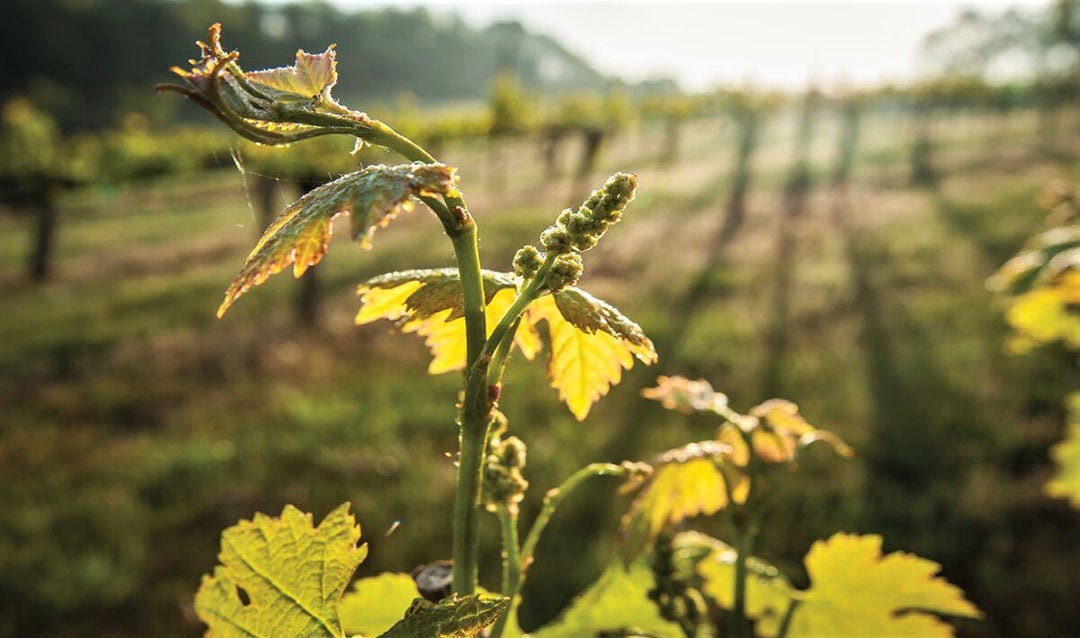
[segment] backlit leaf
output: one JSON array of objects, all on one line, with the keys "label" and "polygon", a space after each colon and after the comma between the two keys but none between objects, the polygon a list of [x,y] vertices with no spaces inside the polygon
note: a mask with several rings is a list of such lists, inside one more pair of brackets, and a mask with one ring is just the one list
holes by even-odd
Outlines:
[{"label": "backlit leaf", "polygon": [[716,439],[733,447],[732,459],[737,465],[745,466],[750,458],[744,434],[749,433],[754,455],[765,463],[789,463],[795,461],[799,451],[810,444],[820,441],[829,444],[840,456],[853,457],[853,451],[836,434],[815,428],[802,417],[796,404],[782,399],[771,399],[752,408],[749,416],[732,416],[734,420],[722,425]]},{"label": "backlit leaf", "polygon": [[274,68],[246,73],[245,77],[273,99],[284,102],[308,102],[324,95],[329,96],[330,91],[337,81],[336,58],[333,44],[320,54],[311,54],[299,49],[296,54],[296,63],[292,66]]},{"label": "backlit leaf", "polygon": [[1080,393],[1074,393],[1068,398],[1069,415],[1065,439],[1055,444],[1051,449],[1050,454],[1057,466],[1055,475],[1045,488],[1047,495],[1068,499],[1074,508],[1080,509]]},{"label": "backlit leaf", "polygon": [[291,205],[271,223],[248,257],[242,269],[230,286],[218,312],[219,318],[240,295],[292,264],[295,277],[299,278],[309,267],[317,264],[326,252],[331,234],[331,219],[341,213],[351,213],[352,238],[363,237],[363,245],[370,248],[370,238],[377,227],[386,225],[400,212],[413,208],[413,198],[421,196],[446,195],[455,192],[456,177],[452,168],[443,164],[415,164],[390,167],[379,165],[348,174],[309,192]]},{"label": "backlit leaf", "polygon": [[1035,346],[1061,340],[1067,348],[1080,349],[1080,314],[1075,310],[1080,301],[1080,271],[1071,270],[1061,274],[1051,283],[1036,287],[1014,299],[1006,314],[1007,320],[1019,337],[1012,344],[1014,350],[1025,351]]},{"label": "backlit leaf", "polygon": [[473,638],[479,635],[482,630],[493,623],[509,605],[510,599],[505,596],[481,593],[463,597],[453,596],[444,599],[436,604],[423,599],[415,599],[402,620],[379,636],[381,638]]},{"label": "backlit leaf", "polygon": [[[434,355],[428,369],[429,374],[438,374],[463,369],[467,358],[467,344],[464,317],[451,318],[454,313],[453,309],[447,309],[425,318],[407,322],[402,328],[402,332],[415,333],[425,338],[425,343]],[[501,317],[513,302],[516,292],[512,289],[503,289],[496,293],[485,308],[486,324],[489,335]]]},{"label": "backlit leaf", "polygon": [[657,386],[642,391],[642,396],[652,400],[660,401],[664,408],[677,411],[683,414],[689,414],[694,411],[702,411],[725,415],[728,410],[728,399],[726,395],[715,391],[711,385],[705,380],[690,380],[680,376],[666,376],[662,375],[657,378]]},{"label": "backlit leaf", "polygon": [[[450,317],[455,318],[463,316],[463,297],[458,270],[454,268],[437,269],[418,269],[388,273],[367,280],[358,287],[357,293],[361,298],[362,307],[355,319],[357,326],[380,319],[395,321],[404,318],[423,319],[444,310],[451,310]],[[516,288],[516,280],[512,274],[483,270],[482,277],[486,303],[490,303],[496,293],[506,288]]]},{"label": "backlit leaf", "polygon": [[631,368],[635,357],[648,365],[658,360],[652,344],[644,335],[638,326],[621,315],[612,307],[575,288],[568,288],[557,293],[537,299],[528,308],[528,322],[534,325],[542,320],[547,323],[551,346],[548,369],[552,387],[558,390],[560,399],[566,403],[571,412],[579,421],[584,420],[594,403],[607,393],[610,387],[619,383],[623,369]]},{"label": "backlit leaf", "polygon": [[[537,324],[546,320],[552,345],[548,370],[553,384],[578,420],[584,419],[593,404],[621,379],[622,370],[632,367],[634,357],[647,363],[656,362],[654,346],[638,326],[609,305],[579,289],[571,287],[535,300],[524,312],[513,343],[531,360],[542,347]],[[466,357],[466,341],[459,276],[456,269],[408,270],[370,279],[357,289],[363,304],[355,319],[357,325],[383,319],[400,322],[402,331],[422,335],[434,356],[428,372],[435,374],[463,369]],[[516,280],[512,274],[484,271],[483,277],[487,306],[487,325],[490,332],[511,304],[516,293]]]},{"label": "backlit leaf", "polygon": [[739,503],[746,498],[748,484],[744,474],[733,467],[725,473],[722,466],[731,451],[730,447],[715,440],[692,444],[666,452],[653,463],[656,467],[651,477],[647,480],[622,520],[620,527],[623,536],[622,553],[625,561],[631,561],[647,548],[665,528],[676,525],[685,519],[701,515],[711,515],[727,507],[729,503],[729,495]]},{"label": "backlit leaf", "polygon": [[[916,636],[927,638],[953,636],[953,628],[934,614],[980,619],[982,613],[965,598],[960,589],[936,575],[941,568],[937,563],[903,552],[881,555],[882,538],[875,535],[862,536],[837,534],[827,540],[815,542],[804,561],[812,586],[800,594],[801,602],[794,612],[788,634],[790,638],[807,636]],[[779,623],[772,617],[763,619],[762,630],[765,635],[776,635]]]},{"label": "backlit leaf", "polygon": [[367,544],[356,547],[361,533],[346,503],[329,514],[316,528],[311,517],[288,504],[277,519],[257,513],[252,521],[243,521],[223,531],[219,566],[210,574],[204,575],[194,603],[196,615],[209,626],[206,636],[214,638],[236,638],[292,636],[340,638],[344,635],[338,613],[338,603],[355,570],[367,554]]},{"label": "backlit leaf", "polygon": [[530,634],[534,638],[591,638],[599,636],[626,635],[644,635],[659,638],[684,638],[679,626],[663,618],[655,604],[648,597],[648,591],[654,587],[654,579],[651,569],[643,562],[636,562],[627,567],[616,561],[587,590],[577,597],[555,621]]},{"label": "backlit leaf", "polygon": [[382,573],[377,576],[359,579],[353,585],[350,591],[343,596],[339,608],[339,613],[346,635],[377,636],[385,632],[402,619],[414,600],[421,596],[411,575],[400,573]]},{"label": "backlit leaf", "polygon": [[[734,549],[721,541],[696,532],[688,532],[677,535],[672,543],[677,548],[683,550],[691,548],[708,552],[696,565],[696,570],[703,580],[702,591],[723,608],[730,609],[734,606],[734,590],[736,553]],[[752,556],[747,559],[746,615],[755,621],[768,618],[779,620],[786,611],[795,592],[784,576],[773,565]]]}]

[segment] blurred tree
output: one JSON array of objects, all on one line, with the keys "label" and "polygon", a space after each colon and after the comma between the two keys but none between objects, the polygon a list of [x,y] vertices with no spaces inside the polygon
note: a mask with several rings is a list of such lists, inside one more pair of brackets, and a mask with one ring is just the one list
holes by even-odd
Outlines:
[{"label": "blurred tree", "polygon": [[16,97],[5,102],[0,113],[0,201],[14,208],[26,211],[33,217],[35,226],[27,263],[28,277],[39,282],[47,279],[51,272],[58,219],[56,197],[60,191],[82,184],[89,179],[91,162],[85,151],[89,149],[89,145],[81,145],[76,149],[74,143],[62,139],[56,122],[26,98]]},{"label": "blurred tree", "polygon": [[[381,100],[413,88],[421,102],[473,99],[483,94],[500,67],[508,70],[530,91],[603,90],[611,81],[550,38],[529,33],[518,23],[500,23],[479,31],[456,17],[435,15],[422,8],[345,12],[328,3],[294,3],[276,6],[208,0],[6,0],[0,28],[0,51],[8,60],[17,60],[0,84],[0,100],[24,92],[57,118],[63,129],[99,127],[115,122],[122,113],[137,109],[151,114],[155,124],[175,120],[174,102],[156,102],[147,87],[168,77],[164,69],[190,55],[190,41],[204,30],[207,22],[228,22],[231,41],[245,51],[282,51],[297,45],[313,52],[334,41],[352,63],[341,69],[340,94],[347,101]],[[27,55],[28,43],[59,43],[34,47],[34,55]],[[507,41],[515,47],[508,54]]]}]

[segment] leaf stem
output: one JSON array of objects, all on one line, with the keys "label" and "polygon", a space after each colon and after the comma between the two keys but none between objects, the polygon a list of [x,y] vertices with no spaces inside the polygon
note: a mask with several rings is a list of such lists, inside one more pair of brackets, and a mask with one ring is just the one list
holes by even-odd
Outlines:
[{"label": "leaf stem", "polygon": [[550,490],[545,494],[541,510],[532,525],[521,548],[518,569],[515,575],[516,579],[507,587],[504,581],[503,593],[511,597],[510,609],[492,627],[491,638],[500,638],[507,625],[513,623],[516,627],[517,619],[517,611],[521,601],[521,591],[529,568],[534,561],[533,555],[541,535],[561,502],[580,485],[591,477],[612,476],[624,478],[629,475],[629,469],[621,465],[606,463],[592,463],[578,470],[557,487]]},{"label": "leaf stem", "polygon": [[482,355],[494,356],[495,352],[503,339],[518,320],[528,305],[540,295],[546,282],[547,275],[554,264],[557,255],[549,252],[537,272],[518,293],[511,305],[500,319],[483,348]]},{"label": "leaf stem", "polygon": [[519,316],[504,335],[493,356],[488,376],[488,386],[496,386],[500,384],[508,362],[511,349],[514,342],[514,338],[521,321],[521,316]]},{"label": "leaf stem", "polygon": [[799,605],[801,604],[801,599],[793,597],[790,601],[789,604],[781,621],[776,638],[785,638],[790,628],[794,613]]}]

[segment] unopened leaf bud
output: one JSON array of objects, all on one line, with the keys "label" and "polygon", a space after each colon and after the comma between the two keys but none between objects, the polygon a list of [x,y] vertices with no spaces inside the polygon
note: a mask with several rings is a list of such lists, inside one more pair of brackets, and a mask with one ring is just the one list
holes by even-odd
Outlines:
[{"label": "unopened leaf bud", "polygon": [[543,263],[543,258],[537,248],[531,245],[526,245],[517,251],[513,259],[513,267],[515,274],[526,279],[532,278]]},{"label": "unopened leaf bud", "polygon": [[559,256],[554,262],[546,278],[546,285],[550,290],[555,291],[561,290],[566,287],[574,285],[580,277],[583,271],[583,263],[579,254],[575,253],[566,253]]},{"label": "unopened leaf bud", "polygon": [[564,254],[570,252],[572,248],[571,238],[569,233],[565,228],[560,225],[552,225],[540,234],[540,241],[546,251],[558,254]]}]

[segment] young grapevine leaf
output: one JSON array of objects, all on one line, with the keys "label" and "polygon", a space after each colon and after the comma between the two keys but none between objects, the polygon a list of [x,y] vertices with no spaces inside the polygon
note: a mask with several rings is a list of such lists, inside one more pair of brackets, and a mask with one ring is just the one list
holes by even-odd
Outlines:
[{"label": "young grapevine leaf", "polygon": [[[532,359],[542,346],[537,324],[546,321],[552,346],[549,367],[551,382],[577,419],[583,420],[594,403],[620,381],[622,370],[632,368],[634,357],[650,365],[657,360],[653,345],[638,326],[608,304],[575,287],[570,287],[533,301],[523,315],[513,342],[527,359]],[[402,331],[423,336],[434,357],[428,372],[435,374],[463,369],[467,357],[460,281],[455,269],[405,271],[379,276],[364,283],[358,289],[363,304],[354,321],[359,325],[383,319],[399,322]],[[517,281],[512,274],[483,271],[488,330],[492,330],[514,299]]]},{"label": "young grapevine leaf", "polygon": [[[415,333],[422,337],[434,356],[427,370],[431,374],[439,374],[464,369],[467,357],[467,343],[464,317],[453,318],[454,310],[448,309],[422,319],[418,319],[408,322],[402,327],[402,332]],[[485,307],[486,323],[489,335],[501,316],[511,306],[516,292],[511,289],[504,289],[497,292]],[[523,352],[530,360],[536,351],[523,348]],[[515,344],[520,347],[521,342],[515,334]]]},{"label": "young grapevine leaf", "polygon": [[[679,550],[705,551],[705,555],[697,562],[696,571],[703,581],[702,591],[723,608],[731,609],[734,604],[735,565],[736,553],[734,549],[721,541],[696,532],[688,532],[677,535],[672,543]],[[767,619],[778,620],[782,617],[796,592],[778,569],[766,562],[752,556],[747,559],[748,576],[746,588],[746,615],[753,620]]]},{"label": "young grapevine leaf", "polygon": [[649,546],[664,529],[696,516],[713,514],[727,507],[730,501],[729,496],[738,503],[745,499],[748,485],[745,474],[728,463],[728,472],[724,471],[725,461],[732,451],[730,447],[716,441],[704,441],[668,451],[660,456],[653,464],[657,467],[631,505],[621,522],[620,527],[623,536],[622,553],[625,561],[630,562]]},{"label": "young grapevine leaf", "polygon": [[[355,318],[355,324],[360,325],[383,319],[399,322],[402,332],[415,333],[425,338],[425,342],[432,351],[433,359],[428,369],[430,374],[439,374],[462,369],[465,365],[467,348],[460,279],[456,269],[433,269],[396,272],[374,277],[360,285],[357,291],[361,298],[361,308]],[[516,281],[511,274],[483,270],[482,275],[485,294],[487,324],[489,333],[512,302],[516,293]],[[515,335],[515,343],[530,361],[539,349],[538,338],[526,328]]]},{"label": "young grapevine leaf", "polygon": [[480,635],[482,630],[493,623],[509,606],[510,598],[500,595],[479,593],[463,597],[455,595],[436,603],[421,599],[415,599],[403,618],[378,638],[473,638]]},{"label": "young grapevine leaf", "polygon": [[246,72],[245,77],[270,98],[280,102],[290,102],[309,103],[323,96],[329,97],[331,90],[337,81],[336,56],[333,44],[320,54],[311,54],[299,49],[296,54],[296,62],[293,66]]},{"label": "young grapevine leaf", "polygon": [[655,604],[648,597],[648,593],[654,586],[654,578],[651,569],[644,562],[636,562],[626,567],[617,561],[606,569],[600,578],[570,604],[555,621],[530,634],[531,638],[577,638],[608,635],[643,635],[658,638],[683,638],[684,634],[678,625],[663,618]]},{"label": "young grapevine leaf", "polygon": [[385,632],[402,619],[414,599],[421,596],[411,575],[400,573],[382,573],[377,576],[359,579],[342,599],[339,608],[339,613],[346,635],[377,636]]},{"label": "young grapevine leaf", "polygon": [[366,557],[367,545],[357,546],[361,531],[345,503],[326,516],[318,527],[313,527],[312,516],[288,504],[277,519],[257,513],[252,521],[241,521],[223,532],[219,565],[212,574],[204,575],[194,603],[196,615],[209,626],[207,636],[217,638],[235,638],[294,636],[340,638],[344,635],[338,612],[339,601],[355,569]]},{"label": "young grapevine leaf", "polygon": [[1010,344],[1014,351],[1025,352],[1037,346],[1060,340],[1069,349],[1080,349],[1080,319],[1073,310],[1080,301],[1080,270],[1067,270],[1045,284],[1037,286],[1014,298],[1006,313],[1007,321],[1017,334]]},{"label": "young grapevine leaf", "polygon": [[717,439],[734,447],[733,458],[738,465],[747,465],[749,453],[743,434],[736,429],[749,430],[754,455],[766,463],[788,463],[794,461],[800,449],[818,441],[826,443],[842,456],[851,457],[854,453],[840,438],[829,432],[815,428],[802,417],[796,404],[782,399],[771,399],[752,408],[749,417],[738,418],[738,423],[730,423],[721,428]]},{"label": "young grapevine leaf", "polygon": [[[454,268],[418,269],[388,273],[371,278],[358,286],[357,293],[361,298],[362,306],[354,321],[358,325],[369,323],[379,319],[395,321],[405,318],[411,319],[424,319],[444,310],[451,310],[450,317],[454,319],[463,316],[463,297],[458,270]],[[482,270],[482,278],[486,303],[490,303],[495,294],[503,289],[516,289],[516,280],[512,274],[486,270]]]},{"label": "young grapevine leaf", "polygon": [[296,278],[320,261],[327,250],[332,228],[331,220],[339,214],[350,213],[353,239],[363,237],[363,245],[370,248],[370,239],[376,228],[387,225],[399,212],[412,210],[414,198],[422,196],[447,195],[456,192],[456,178],[453,168],[440,164],[415,163],[410,165],[390,166],[378,165],[345,175],[305,194],[272,222],[249,255],[242,269],[230,286],[217,314],[221,318],[232,303],[253,286],[258,285],[291,264]]},{"label": "young grapevine leaf", "polygon": [[643,397],[661,402],[665,409],[677,411],[683,414],[690,414],[695,411],[710,412],[724,416],[729,413],[728,398],[725,394],[716,392],[708,382],[702,379],[696,380],[690,380],[680,376],[668,376],[662,375],[657,378],[657,387],[644,389],[641,393]]},{"label": "young grapevine leaf", "polygon": [[630,369],[635,358],[649,365],[657,361],[657,356],[652,344],[638,326],[609,305],[576,288],[570,287],[551,295],[539,298],[530,305],[527,311],[529,323],[534,325],[543,319],[547,324],[551,347],[548,369],[552,385],[578,421],[583,421],[594,403],[607,393],[610,387],[620,382],[623,369]]},{"label": "young grapevine leaf", "polygon": [[[936,575],[941,568],[937,563],[903,552],[881,555],[882,537],[874,535],[863,536],[836,534],[827,540],[815,542],[804,561],[812,586],[800,595],[801,602],[795,610],[788,633],[789,637],[840,635],[945,637],[953,635],[952,627],[933,614],[981,619],[982,613],[965,598],[960,589]],[[764,635],[776,635],[778,625],[773,616],[761,621]]]},{"label": "young grapevine leaf", "polygon": [[1054,497],[1067,498],[1074,508],[1080,509],[1080,393],[1073,393],[1068,400],[1069,413],[1066,436],[1063,440],[1054,445],[1050,452],[1051,456],[1058,466],[1055,475],[1045,488],[1047,494]]}]

